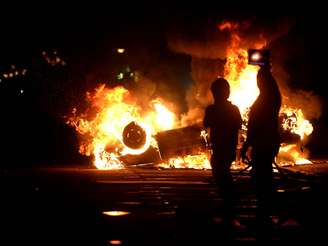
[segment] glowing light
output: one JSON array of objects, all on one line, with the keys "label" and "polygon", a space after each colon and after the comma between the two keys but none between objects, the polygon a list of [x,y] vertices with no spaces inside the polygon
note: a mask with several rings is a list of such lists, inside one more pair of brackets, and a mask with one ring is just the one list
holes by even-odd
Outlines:
[{"label": "glowing light", "polygon": [[313,163],[309,160],[304,158],[299,158],[301,159],[297,159],[295,162],[295,164],[300,165],[308,164],[312,164]]},{"label": "glowing light", "polygon": [[102,213],[109,216],[125,216],[131,214],[131,212],[125,211],[105,211],[103,212]]},{"label": "glowing light", "polygon": [[114,245],[121,245],[122,243],[122,241],[120,240],[111,240],[110,239],[109,244]]},{"label": "glowing light", "polygon": [[119,73],[117,77],[119,80],[120,80],[124,78],[124,74],[123,73]]},{"label": "glowing light", "polygon": [[283,123],[283,129],[287,130],[300,136],[302,140],[307,136],[309,136],[313,131],[313,127],[311,123],[307,120],[305,118],[301,109],[293,108],[284,105],[281,110],[281,111],[286,117],[285,121]]},{"label": "glowing light", "polygon": [[110,239],[109,244],[116,245],[121,245],[122,243],[122,241],[120,240],[111,240]]},{"label": "glowing light", "polygon": [[255,101],[259,94],[259,90],[257,86],[257,72],[259,68],[256,66],[248,65],[247,56],[247,50],[237,49],[231,48],[227,53],[228,58],[227,62],[225,66],[225,77],[228,81],[230,85],[231,90],[229,100],[238,107],[243,117],[245,115],[248,109]]},{"label": "glowing light", "polygon": [[[231,43],[227,50],[227,61],[224,68],[224,77],[228,80],[231,90],[229,100],[239,108],[243,119],[246,123],[248,120],[248,112],[250,107],[259,95],[259,90],[257,86],[257,74],[259,67],[248,64],[248,52],[240,47],[241,39],[239,36],[237,31],[239,27],[238,23],[224,22],[218,26],[220,30],[227,30],[231,31]],[[284,104],[281,109],[280,114],[284,114],[288,116],[283,124],[283,128],[300,136],[302,140],[313,132],[313,127],[309,121],[305,119],[301,109],[291,108]],[[305,157],[305,153],[300,153],[300,149],[293,145],[287,145],[280,148],[280,156],[284,156],[283,160],[287,158],[289,163],[292,162],[297,164],[310,162]],[[254,44],[258,50],[265,46],[265,39],[263,42]],[[253,60],[257,60],[261,58],[261,53],[254,53],[252,57]],[[247,130],[246,125],[244,125],[242,129]]]},{"label": "glowing light", "polygon": [[171,158],[167,161],[159,164],[158,166],[164,168],[184,168],[203,169],[211,169],[209,158],[209,153],[201,153],[197,155],[189,155],[173,158]]},{"label": "glowing light", "polygon": [[281,165],[293,165],[298,164],[296,165],[307,164],[311,164],[312,162],[307,159],[306,160],[307,156],[306,153],[300,151],[300,147],[295,144],[290,144],[288,145],[284,145],[280,147],[280,150],[278,155],[276,159],[277,159],[277,162]]},{"label": "glowing light", "polygon": [[251,60],[258,61],[261,57],[260,53],[257,52],[253,54],[252,53]]},{"label": "glowing light", "polygon": [[117,52],[121,54],[125,52],[125,49],[123,48],[119,48],[118,47]]},{"label": "glowing light", "polygon": [[166,108],[165,106],[158,102],[156,102],[154,103],[154,107],[155,109],[157,114],[156,119],[156,123],[161,126],[161,129],[165,130],[172,129],[173,126],[175,121],[175,115]]},{"label": "glowing light", "polygon": [[[73,109],[72,116],[68,118],[67,123],[74,127],[81,136],[81,142],[79,151],[81,154],[94,157],[94,165],[99,169],[117,169],[124,168],[124,155],[139,155],[145,153],[150,147],[159,148],[154,137],[160,131],[173,129],[180,126],[178,121],[179,117],[170,110],[165,102],[160,98],[146,102],[123,87],[119,86],[109,89],[102,84],[93,93],[87,92],[88,111],[77,114],[77,109]],[[257,86],[257,75],[259,67],[248,64],[248,54],[246,50],[241,48],[241,39],[238,35],[237,31],[240,26],[235,23],[224,22],[219,26],[220,30],[231,31],[231,42],[226,54],[227,60],[224,69],[223,77],[227,79],[230,85],[230,95],[229,100],[238,107],[242,115],[244,122],[247,122],[249,109],[259,95],[259,90]],[[191,155],[186,154],[163,161],[159,166],[164,167],[207,169],[211,168],[209,159],[210,153],[206,151],[199,151],[199,153]],[[313,128],[310,122],[305,119],[301,109],[294,109],[284,106],[280,111],[288,116],[284,124],[284,129],[299,135],[303,139],[312,133]],[[129,148],[125,143],[131,146],[122,135],[125,127],[133,121],[145,132],[146,141],[136,145],[138,149]],[[290,156],[288,160],[298,164],[307,162],[305,153],[300,153],[300,148],[296,146],[283,146],[279,151]],[[128,66],[124,72],[117,75],[117,79],[123,79],[125,74],[134,75]],[[236,169],[244,167],[240,160],[236,160],[231,168]],[[265,47],[265,41],[254,45],[258,49]],[[125,48],[117,48],[116,53],[125,53]],[[252,59],[260,59],[260,53],[254,53]],[[207,140],[207,132],[202,132],[200,136]],[[247,131],[247,123],[242,129]],[[50,62],[50,58],[44,57]],[[138,74],[135,74],[138,81]]]}]

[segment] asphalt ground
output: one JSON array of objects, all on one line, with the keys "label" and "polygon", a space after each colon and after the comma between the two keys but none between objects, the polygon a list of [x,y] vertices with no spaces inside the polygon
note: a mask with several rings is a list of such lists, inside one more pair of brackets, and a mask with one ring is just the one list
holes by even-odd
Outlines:
[{"label": "asphalt ground", "polygon": [[[235,203],[236,215],[241,225],[227,232],[222,223],[222,199],[213,181],[210,170],[164,169],[148,166],[104,171],[84,166],[52,166],[46,167],[6,169],[1,170],[1,222],[0,245],[188,245],[226,245],[227,240],[235,244],[250,245],[258,243],[255,227],[256,196],[249,172],[233,171],[236,197]],[[269,240],[279,243],[319,243],[324,246],[327,241],[327,203],[326,199],[328,187],[328,161],[317,161],[310,165],[285,167],[274,175],[275,185],[275,193],[272,212],[272,233]],[[123,211],[122,216],[118,211]]]}]

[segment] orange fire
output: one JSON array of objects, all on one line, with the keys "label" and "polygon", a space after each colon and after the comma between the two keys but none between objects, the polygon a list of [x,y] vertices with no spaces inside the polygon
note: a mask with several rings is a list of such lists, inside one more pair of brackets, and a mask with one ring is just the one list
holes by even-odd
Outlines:
[{"label": "orange fire", "polygon": [[[103,84],[92,94],[87,92],[87,98],[93,111],[86,114],[76,115],[76,109],[73,110],[73,116],[68,119],[68,124],[73,125],[83,138],[80,148],[80,153],[89,156],[93,153],[95,166],[100,169],[109,169],[122,168],[123,164],[120,160],[120,156],[129,154],[134,155],[138,155],[144,153],[151,145],[156,147],[156,142],[153,137],[156,132],[171,129],[177,126],[175,115],[167,109],[159,98],[150,102],[147,109],[145,109],[138,105],[137,100],[128,90],[123,87],[116,87],[112,89],[108,89]],[[134,149],[129,147],[124,144],[122,134],[125,126],[132,122],[136,122],[146,132],[146,141],[140,148]]]},{"label": "orange fire", "polygon": [[312,162],[307,159],[306,158],[306,153],[301,152],[299,151],[300,147],[295,144],[292,144],[288,145],[282,146],[281,145],[279,154],[277,158],[277,159],[280,165],[293,165],[298,164],[296,165],[307,164],[311,164]]},{"label": "orange fire", "polygon": [[[94,93],[87,93],[87,99],[90,105],[90,110],[86,113],[77,115],[77,109],[73,109],[73,116],[68,119],[68,123],[76,128],[82,137],[82,142],[79,149],[80,153],[89,156],[94,155],[94,165],[99,169],[116,169],[125,167],[119,157],[129,154],[136,155],[144,153],[150,146],[157,147],[156,140],[152,137],[158,132],[171,129],[178,127],[177,116],[166,107],[163,100],[159,98],[150,102],[147,108],[143,108],[138,104],[137,100],[128,90],[123,87],[116,87],[112,89],[106,88],[104,84],[96,89]],[[256,79],[258,67],[247,64],[247,54],[246,50],[240,49],[230,49],[228,55],[229,58],[225,67],[225,76],[230,83],[231,89],[231,94],[229,99],[233,103],[238,106],[243,117],[247,122],[247,113],[249,108],[256,99],[259,93],[257,86]],[[309,121],[305,119],[301,109],[291,108],[285,105],[280,110],[289,117],[283,124],[284,129],[299,135],[302,140],[312,133],[313,128]],[[189,155],[172,158],[158,165],[161,167],[166,167],[204,169],[210,169],[209,153],[203,152],[196,155]],[[146,136],[146,140],[142,147],[136,149],[130,148],[124,144],[122,134],[123,128],[131,122],[135,122],[144,129]],[[304,154],[300,152],[296,145],[288,145],[281,148],[281,152],[278,159],[283,161],[283,163],[309,163]],[[236,161],[232,168],[237,168],[241,164]],[[207,135],[204,131],[200,134]]]},{"label": "orange fire", "polygon": [[[229,82],[231,89],[229,100],[238,107],[244,120],[248,121],[247,115],[249,108],[254,102],[259,95],[259,91],[257,85],[256,78],[259,67],[247,64],[247,50],[238,49],[240,50],[230,49],[228,55],[229,59],[225,67],[225,77]],[[305,119],[301,109],[293,108],[286,105],[282,105],[280,113],[284,114],[288,117],[282,124],[283,129],[300,136],[301,140],[303,140],[312,133],[313,127],[309,121]],[[312,163],[306,159],[304,153],[301,153],[301,149],[294,145],[286,145],[281,148],[279,155],[287,157],[289,164],[297,164]],[[283,164],[287,162],[282,159],[284,158],[279,158]],[[245,130],[247,126],[243,126]]]},{"label": "orange fire", "polygon": [[[81,154],[94,157],[94,165],[99,169],[116,169],[125,167],[120,158],[125,155],[139,155],[145,152],[151,146],[157,149],[157,145],[154,135],[159,132],[179,127],[178,116],[169,110],[163,99],[158,98],[147,103],[140,103],[140,99],[131,94],[127,89],[121,86],[110,89],[106,88],[104,84],[95,89],[95,93],[87,93],[87,100],[89,104],[89,110],[82,114],[77,115],[77,109],[73,109],[73,115],[68,119],[67,123],[74,127],[81,136],[82,139],[79,151]],[[224,68],[224,77],[229,81],[231,89],[229,100],[238,107],[242,115],[244,122],[248,121],[247,115],[249,108],[254,102],[259,94],[256,78],[259,67],[248,64],[247,51],[241,48],[240,39],[237,32],[239,25],[231,23],[225,22],[219,28],[222,30],[229,29],[231,32],[231,44],[227,51],[227,61]],[[313,128],[310,122],[304,118],[303,113],[301,109],[293,108],[283,105],[280,111],[288,117],[283,123],[283,128],[295,134],[299,135],[302,141],[313,132]],[[194,155],[181,156],[164,161],[158,165],[164,167],[206,169],[210,169],[210,153],[205,151]],[[123,135],[124,127],[133,122],[144,131],[146,141],[136,148],[131,148],[124,143]],[[282,146],[278,159],[284,162],[295,163],[309,163],[304,153],[301,153],[300,147],[294,144]],[[255,45],[257,49],[263,47],[264,42]],[[237,159],[233,168],[237,168],[240,163]],[[206,135],[206,132],[202,132],[201,135]],[[245,124],[242,129],[246,130]]]},{"label": "orange fire", "polygon": [[202,169],[209,169],[211,168],[209,159],[210,155],[210,153],[209,153],[204,152],[197,155],[188,155],[175,158],[170,158],[169,160],[159,164],[158,166],[160,167],[167,168],[183,168]]},{"label": "orange fire", "polygon": [[238,41],[239,43],[239,39],[235,38],[232,46],[228,49],[227,54],[227,61],[224,68],[224,76],[228,81],[230,85],[231,89],[229,100],[238,107],[241,113],[244,118],[247,110],[253,103],[259,95],[259,90],[257,86],[257,82],[256,78],[259,67],[250,65],[248,65],[247,52],[246,50],[239,48]]},{"label": "orange fire", "polygon": [[[230,45],[227,50],[227,61],[224,68],[224,76],[229,82],[231,90],[229,100],[238,107],[245,122],[248,122],[248,112],[250,107],[259,95],[259,90],[257,86],[257,73],[260,67],[248,64],[247,50],[240,48],[241,39],[238,34],[239,25],[228,22],[223,22],[219,27],[220,30],[227,29],[231,31],[231,40]],[[287,115],[287,120],[283,122],[282,128],[300,136],[301,140],[303,140],[312,133],[313,127],[309,121],[305,119],[301,109],[292,108],[287,105],[282,105],[280,113]],[[282,146],[280,156],[288,156],[288,160],[293,160],[293,164],[308,163],[312,163],[305,159],[305,155],[301,151],[296,145],[285,145],[287,146]],[[259,49],[264,47],[265,43],[263,40],[262,42],[254,44],[255,48]],[[246,125],[242,128],[246,130]]]},{"label": "orange fire", "polygon": [[301,109],[292,108],[285,105],[284,105],[281,110],[288,118],[287,119],[283,124],[282,126],[284,130],[288,130],[293,133],[299,135],[302,140],[307,136],[309,136],[313,131],[313,127],[311,123],[307,120],[304,117],[303,113]]}]

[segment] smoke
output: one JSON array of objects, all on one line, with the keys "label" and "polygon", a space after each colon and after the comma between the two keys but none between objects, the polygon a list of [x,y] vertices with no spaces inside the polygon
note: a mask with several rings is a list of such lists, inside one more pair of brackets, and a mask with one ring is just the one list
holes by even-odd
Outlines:
[{"label": "smoke", "polygon": [[303,39],[292,34],[282,37],[271,45],[269,46],[272,51],[273,74],[277,81],[282,95],[282,104],[294,108],[301,108],[305,118],[309,120],[319,119],[322,111],[322,99],[311,90],[311,84],[315,84],[313,72],[305,61],[305,48]]},{"label": "smoke", "polygon": [[218,20],[206,26],[207,23],[201,24],[195,27],[191,26],[194,30],[191,32],[189,26],[182,25],[179,30],[173,30],[169,32],[167,36],[168,42],[168,47],[175,52],[187,54],[195,58],[214,59],[226,59],[226,51],[231,43],[231,36],[232,32],[237,34],[240,38],[240,48],[257,48],[257,43],[269,43],[281,36],[287,33],[292,26],[294,22],[291,18],[280,18],[265,20],[267,19],[252,17],[247,19],[224,19]]},{"label": "smoke", "polygon": [[[170,32],[167,37],[168,41],[168,46],[171,50],[191,56],[191,75],[194,83],[186,93],[186,100],[188,105],[189,111],[182,116],[182,125],[186,125],[200,122],[203,116],[204,108],[211,103],[212,99],[209,88],[213,80],[219,76],[223,76],[224,65],[228,49],[237,44],[238,48],[246,49],[251,48],[260,48],[265,47],[270,48],[273,55],[273,73],[278,83],[283,96],[283,103],[291,107],[302,108],[304,115],[307,119],[315,119],[319,118],[321,109],[320,102],[320,98],[311,92],[290,87],[290,75],[287,67],[284,67],[286,57],[294,55],[287,47],[293,47],[293,40],[282,45],[279,40],[283,40],[290,35],[290,31],[296,22],[294,19],[282,17],[276,18],[263,18],[252,17],[241,19],[225,19],[217,20],[210,25],[203,24],[197,25],[192,33],[187,26],[180,26],[180,30],[174,30]],[[283,46],[277,50],[277,46]],[[293,51],[297,53],[299,50]]]},{"label": "smoke", "polygon": [[309,120],[319,119],[321,114],[322,110],[321,98],[317,95],[316,95],[311,91],[307,91],[300,89],[292,88],[289,86],[290,82],[290,77],[283,67],[278,63],[275,67],[273,74],[276,79],[280,89],[282,96],[282,104],[287,105],[292,108],[297,108],[302,109],[305,118]]},{"label": "smoke", "polygon": [[198,124],[203,117],[205,107],[210,104],[212,99],[210,91],[210,86],[212,81],[219,76],[222,76],[223,73],[224,61],[220,59],[210,59],[194,58],[193,56],[191,63],[191,75],[193,80],[196,81],[187,92],[186,96],[186,100],[188,105],[189,111],[185,114],[182,115],[181,122],[182,126],[186,126],[192,124]]},{"label": "smoke", "polygon": [[176,52],[185,54],[190,55],[194,58],[215,59],[219,58],[224,59],[226,49],[228,46],[230,38],[230,34],[226,32],[218,32],[214,26],[213,30],[205,32],[200,33],[199,36],[196,36],[185,34],[181,30],[173,33],[169,33],[168,38],[168,46],[171,50]]},{"label": "smoke", "polygon": [[175,112],[177,115],[180,112],[178,94],[172,91],[172,85],[168,84],[166,78],[162,79],[154,79],[147,76],[141,71],[136,71],[137,77],[138,77],[136,82],[132,88],[127,87],[132,95],[136,98],[137,106],[138,104],[141,108],[150,110],[150,107],[152,107],[151,100],[158,99],[165,102],[166,107],[168,107],[170,111]]}]

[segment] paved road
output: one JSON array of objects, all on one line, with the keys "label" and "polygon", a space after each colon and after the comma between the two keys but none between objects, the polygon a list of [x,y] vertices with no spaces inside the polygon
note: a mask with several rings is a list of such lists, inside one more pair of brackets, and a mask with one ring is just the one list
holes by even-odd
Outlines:
[{"label": "paved road", "polygon": [[[122,170],[102,171],[91,168],[70,166],[26,169],[1,170],[1,230],[0,245],[7,245],[82,245],[183,245],[187,244],[208,245],[222,244],[227,235],[221,224],[221,199],[212,181],[210,171],[200,170],[167,170],[152,168],[131,168]],[[279,242],[296,243],[326,240],[325,233],[326,226],[319,223],[327,223],[327,203],[325,199],[327,188],[327,163],[317,163],[318,166],[285,168],[285,176],[275,174],[276,188],[276,201],[273,216],[274,225],[272,240]],[[233,243],[246,244],[256,244],[254,224],[256,200],[248,172],[241,174],[235,172],[234,177],[236,181],[238,198],[236,202],[237,216],[244,227],[235,229],[232,233]],[[119,216],[110,216],[110,211],[123,211],[128,213]]]}]

